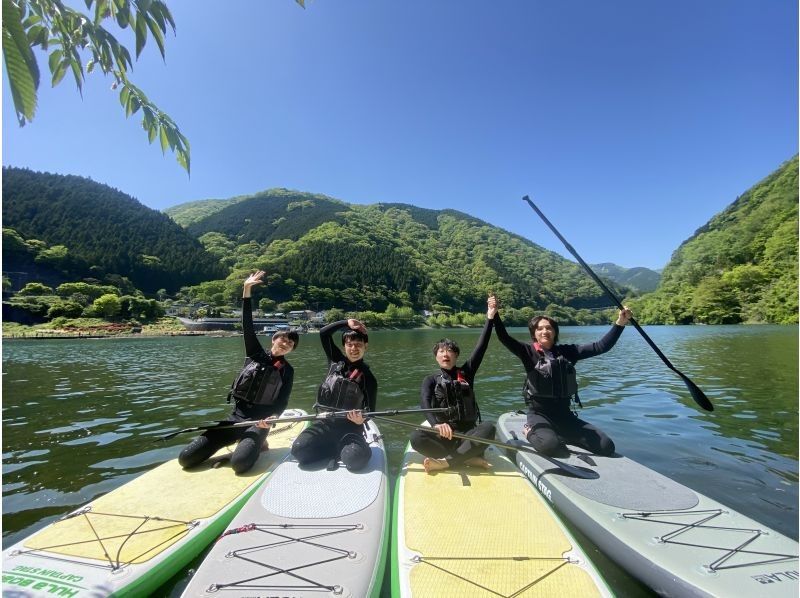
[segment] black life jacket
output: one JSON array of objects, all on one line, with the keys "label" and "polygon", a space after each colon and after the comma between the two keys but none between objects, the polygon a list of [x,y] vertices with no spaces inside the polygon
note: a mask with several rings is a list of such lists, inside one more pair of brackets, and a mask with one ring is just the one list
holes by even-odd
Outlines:
[{"label": "black life jacket", "polygon": [[435,414],[436,419],[441,423],[459,422],[472,423],[480,419],[480,415],[473,389],[466,380],[461,370],[457,368],[455,381],[449,374],[443,372],[437,377],[434,392],[434,408],[447,407],[451,409],[450,413],[442,414]]},{"label": "black life jacket", "polygon": [[562,355],[554,353],[554,358],[549,357],[538,343],[533,343],[534,348],[538,356],[538,360],[534,368],[528,372],[523,389],[523,396],[527,406],[546,411],[568,409],[570,400],[574,398],[579,405],[577,378],[574,365]]},{"label": "black life jacket", "polygon": [[339,410],[351,411],[363,409],[366,404],[366,395],[364,389],[364,372],[358,368],[353,368],[348,372],[344,361],[336,363],[332,363],[325,379],[318,389],[317,398],[317,405]]},{"label": "black life jacket", "polygon": [[286,365],[282,360],[268,356],[267,360],[263,361],[251,359],[250,357],[245,358],[243,368],[233,383],[228,395],[228,403],[232,399],[254,405],[269,405],[274,404],[280,393],[283,383],[280,370]]}]

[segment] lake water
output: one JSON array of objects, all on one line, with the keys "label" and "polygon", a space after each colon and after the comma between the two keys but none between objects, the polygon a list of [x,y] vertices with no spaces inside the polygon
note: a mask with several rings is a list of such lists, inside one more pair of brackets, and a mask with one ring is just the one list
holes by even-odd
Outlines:
[{"label": "lake water", "polygon": [[[3,344],[2,412],[3,547],[10,545],[62,515],[115,488],[160,463],[175,457],[192,435],[178,436],[163,444],[154,441],[160,434],[221,419],[230,411],[224,396],[244,357],[241,337],[169,337],[156,338],[8,341]],[[693,327],[647,327],[648,334],[677,367],[703,389],[716,408],[706,413],[695,405],[679,377],[667,369],[632,327],[627,329],[612,352],[577,364],[583,408],[579,416],[601,427],[614,439],[618,451],[791,537],[798,538],[798,327],[758,326],[747,327],[701,326]],[[466,359],[478,337],[479,330],[445,330],[378,331],[371,334],[367,359],[379,382],[378,409],[417,407],[421,380],[437,369],[430,348],[443,335],[457,340]],[[522,366],[494,337],[476,380],[476,391],[485,420],[521,406]],[[290,358],[297,374],[290,406],[309,410],[326,367],[317,335],[307,334]],[[647,591],[588,545],[589,550],[619,595],[647,595]],[[396,475],[408,436],[407,428],[381,424],[390,458],[390,474]],[[602,336],[608,327],[564,327],[561,342],[590,342]],[[184,571],[162,590],[164,596],[179,595]],[[511,329],[516,338],[527,339],[527,330]]]}]

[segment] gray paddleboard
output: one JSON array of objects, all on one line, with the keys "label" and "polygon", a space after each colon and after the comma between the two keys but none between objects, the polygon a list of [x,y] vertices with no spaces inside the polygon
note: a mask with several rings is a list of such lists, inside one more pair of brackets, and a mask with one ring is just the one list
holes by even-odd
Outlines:
[{"label": "gray paddleboard", "polygon": [[[798,543],[731,509],[619,454],[608,457],[594,455],[570,445],[571,456],[558,460],[597,472],[597,479],[581,479],[570,476],[548,461],[534,454],[520,451],[514,453],[518,467],[561,514],[587,536],[611,559],[660,594],[670,596],[798,596]],[[497,427],[499,439],[506,442],[515,438],[524,439],[522,428],[526,419],[525,414],[507,413],[500,416]]]},{"label": "gray paddleboard", "polygon": [[317,598],[327,596],[362,598],[378,595],[381,587],[388,543],[388,517],[387,466],[384,445],[376,424],[370,420],[367,424],[367,439],[372,450],[370,461],[362,471],[350,472],[342,465],[334,471],[327,470],[327,461],[302,468],[291,456],[278,466],[264,484],[249,500],[201,563],[183,594],[187,598],[206,596],[312,596]]}]

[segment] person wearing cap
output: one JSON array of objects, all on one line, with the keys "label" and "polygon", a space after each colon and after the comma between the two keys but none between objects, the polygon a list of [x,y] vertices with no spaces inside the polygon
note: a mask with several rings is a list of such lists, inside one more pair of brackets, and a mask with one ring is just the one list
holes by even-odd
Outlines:
[{"label": "person wearing cap", "polygon": [[[371,449],[365,439],[363,410],[374,411],[376,407],[377,393],[377,382],[369,367],[363,360],[368,346],[367,328],[355,318],[331,323],[320,329],[320,338],[328,363],[328,372],[318,391],[315,409],[334,412],[346,412],[346,417],[327,418],[315,421],[299,435],[292,445],[291,454],[302,466],[325,459],[330,461],[329,468],[335,468],[339,459],[351,471],[361,470],[371,458]],[[333,339],[334,333],[343,329],[341,341],[344,352],[337,347]]]},{"label": "person wearing cap", "polygon": [[238,442],[230,457],[231,468],[238,474],[245,473],[256,463],[260,453],[266,446],[266,439],[270,425],[269,419],[279,415],[286,409],[292,389],[294,369],[284,357],[296,348],[299,342],[299,335],[294,331],[278,332],[271,337],[271,350],[265,351],[257,338],[253,324],[251,291],[253,286],[263,283],[264,271],[258,271],[247,278],[243,283],[242,325],[246,357],[243,368],[231,386],[228,396],[228,402],[234,402],[234,410],[222,424],[244,421],[260,420],[257,424],[247,427],[212,428],[193,440],[179,455],[179,463],[184,469],[196,466],[215,454],[222,447]]},{"label": "person wearing cap", "polygon": [[493,295],[488,298],[488,316],[493,319],[497,337],[510,352],[519,358],[526,371],[526,379],[523,389],[523,398],[528,409],[526,423],[523,429],[527,439],[536,450],[544,455],[559,456],[567,451],[566,444],[574,444],[595,454],[607,456],[615,453],[615,446],[612,440],[600,429],[578,417],[571,407],[573,401],[580,407],[575,365],[578,361],[605,353],[613,348],[632,316],[631,310],[625,308],[620,310],[616,322],[602,338],[594,343],[580,344],[559,344],[559,324],[549,316],[540,315],[531,319],[528,325],[532,343],[522,343],[511,337],[506,330],[500,318],[497,300]]}]

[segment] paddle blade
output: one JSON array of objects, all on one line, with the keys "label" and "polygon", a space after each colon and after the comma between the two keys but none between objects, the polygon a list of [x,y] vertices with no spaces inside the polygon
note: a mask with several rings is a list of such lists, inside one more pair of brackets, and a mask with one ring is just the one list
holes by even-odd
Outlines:
[{"label": "paddle blade", "polygon": [[700,388],[690,379],[682,373],[675,370],[683,380],[693,399],[700,407],[707,411],[713,411],[714,409],[713,405]]}]

